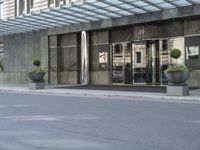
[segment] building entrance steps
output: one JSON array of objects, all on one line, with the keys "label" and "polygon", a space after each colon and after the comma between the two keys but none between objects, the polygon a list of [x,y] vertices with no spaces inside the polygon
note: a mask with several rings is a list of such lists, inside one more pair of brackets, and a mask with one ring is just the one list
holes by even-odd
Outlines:
[{"label": "building entrance steps", "polygon": [[[190,96],[179,97],[173,96],[167,96],[165,91],[167,87],[161,86],[138,86],[132,87],[132,89],[128,86],[96,86],[92,85],[88,86],[74,85],[47,85],[46,84],[45,89],[37,90],[30,90],[28,86],[28,85],[5,84],[1,84],[0,87],[0,92],[3,93],[9,93],[30,94],[46,95],[67,96],[77,96],[81,97],[85,96],[92,97],[97,97],[99,98],[104,97],[108,97],[118,99],[139,100],[150,100],[155,101],[153,100],[163,101],[161,100],[168,101],[185,101],[196,102],[200,102],[200,89],[191,89],[190,92]],[[151,89],[152,91],[150,92],[147,90]],[[104,88],[107,87],[107,89]]]}]

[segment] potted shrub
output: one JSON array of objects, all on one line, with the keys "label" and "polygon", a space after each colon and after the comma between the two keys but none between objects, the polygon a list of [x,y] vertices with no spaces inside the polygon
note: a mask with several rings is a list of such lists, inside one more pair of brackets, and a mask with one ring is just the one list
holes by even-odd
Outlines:
[{"label": "potted shrub", "polygon": [[40,64],[41,66],[41,62],[40,59],[36,58],[34,58],[32,62],[32,63],[34,66],[34,70],[30,71],[28,74],[31,81],[29,85],[30,89],[43,89],[45,84],[44,77],[46,72],[45,71],[41,69]]},{"label": "potted shrub", "polygon": [[[185,82],[187,81],[190,75],[189,69],[184,65],[179,64],[177,63],[177,59],[180,58],[181,54],[181,51],[178,49],[172,49],[170,53],[170,55],[172,59],[176,59],[176,63],[169,64],[167,69],[164,71],[165,75],[169,82],[169,86],[167,88],[168,95],[187,95],[189,94],[189,88]],[[169,93],[170,89],[172,90],[171,93],[171,94]]]}]

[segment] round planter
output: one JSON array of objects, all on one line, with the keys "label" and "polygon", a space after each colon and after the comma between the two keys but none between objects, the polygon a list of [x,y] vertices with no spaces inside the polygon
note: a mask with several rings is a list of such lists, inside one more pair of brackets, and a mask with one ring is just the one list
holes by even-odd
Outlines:
[{"label": "round planter", "polygon": [[174,72],[166,72],[165,70],[165,75],[168,80],[169,81],[171,85],[181,85],[185,84],[185,83],[188,79],[190,75],[190,72],[189,71],[185,71],[181,72],[180,71]]},{"label": "round planter", "polygon": [[43,77],[44,79],[45,72],[29,72],[29,76],[30,80],[32,80],[34,82],[43,82],[44,81]]}]

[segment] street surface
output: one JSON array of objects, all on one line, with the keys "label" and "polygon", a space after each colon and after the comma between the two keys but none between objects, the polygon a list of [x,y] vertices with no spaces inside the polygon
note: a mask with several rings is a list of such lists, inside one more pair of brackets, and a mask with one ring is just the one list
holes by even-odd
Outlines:
[{"label": "street surface", "polygon": [[108,98],[82,97],[78,97],[43,95],[19,94],[0,93],[0,150],[200,150],[200,103],[196,102],[168,102],[156,101],[134,100],[124,100]]}]

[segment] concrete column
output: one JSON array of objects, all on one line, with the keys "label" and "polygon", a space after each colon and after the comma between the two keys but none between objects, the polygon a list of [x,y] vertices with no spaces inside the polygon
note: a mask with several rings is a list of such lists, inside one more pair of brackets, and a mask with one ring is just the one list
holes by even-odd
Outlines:
[{"label": "concrete column", "polygon": [[88,48],[89,44],[89,36],[87,32],[86,31],[82,31],[81,36],[81,84],[84,85],[88,85],[89,83],[89,46]]},{"label": "concrete column", "polygon": [[44,78],[46,83],[48,83],[49,75],[49,59],[48,55],[49,57],[48,42],[48,38],[47,31],[42,31],[41,34],[41,63],[42,61],[41,66],[41,68],[45,70],[46,72],[46,74]]},{"label": "concrete column", "polygon": [[59,74],[58,76],[59,71],[59,67],[58,63],[59,59],[58,46],[57,36],[56,35],[54,36],[50,36],[49,39],[49,83],[52,84],[58,84],[59,82]]}]

